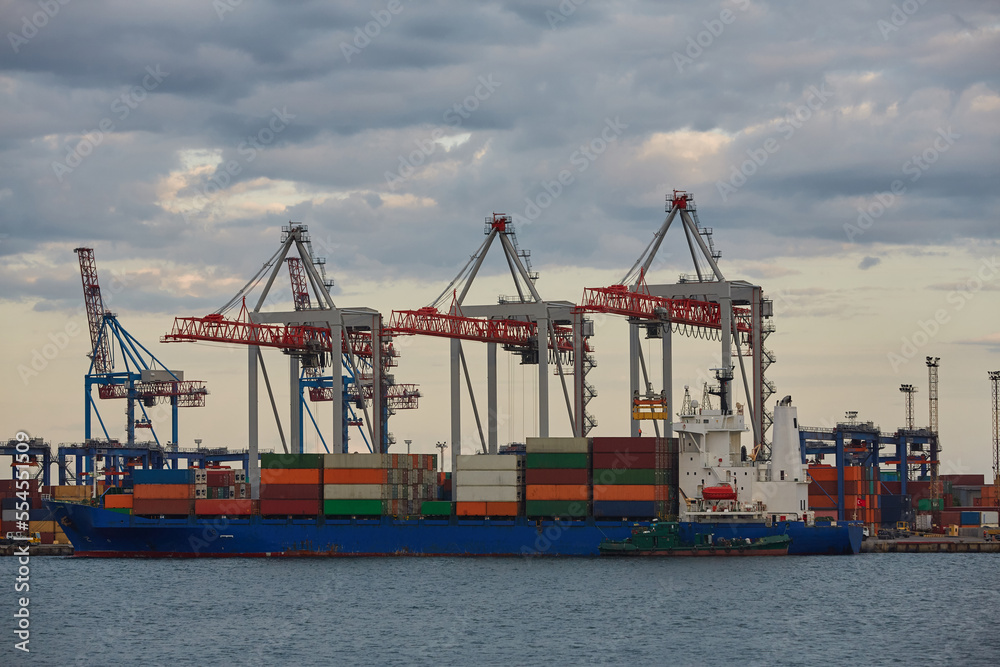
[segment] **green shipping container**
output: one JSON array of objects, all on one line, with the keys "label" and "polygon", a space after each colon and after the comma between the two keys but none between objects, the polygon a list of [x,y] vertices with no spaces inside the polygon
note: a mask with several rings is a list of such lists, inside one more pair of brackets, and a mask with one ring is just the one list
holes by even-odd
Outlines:
[{"label": "green shipping container", "polygon": [[382,513],[382,500],[325,500],[323,504],[325,515],[336,516],[356,516],[360,515],[373,516],[380,516]]},{"label": "green shipping container", "polygon": [[526,501],[526,516],[531,517],[586,517],[589,513],[589,503],[584,501],[558,501],[560,500],[548,501],[543,500],[533,501]]},{"label": "green shipping container", "polygon": [[322,469],[324,460],[322,454],[295,454],[273,453],[263,453],[261,456],[261,467],[268,469]]},{"label": "green shipping container", "polygon": [[628,485],[652,485],[657,484],[657,471],[653,469],[594,469],[593,474],[593,484],[598,485],[615,485],[619,484]]},{"label": "green shipping container", "polygon": [[449,501],[423,501],[421,505],[421,514],[425,516],[450,516],[452,512],[452,503]]},{"label": "green shipping container", "polygon": [[122,514],[131,515],[132,510],[128,508],[104,508],[110,511]]},{"label": "green shipping container", "polygon": [[526,468],[531,469],[585,469],[589,467],[590,463],[588,454],[582,453],[528,453],[526,456]]}]

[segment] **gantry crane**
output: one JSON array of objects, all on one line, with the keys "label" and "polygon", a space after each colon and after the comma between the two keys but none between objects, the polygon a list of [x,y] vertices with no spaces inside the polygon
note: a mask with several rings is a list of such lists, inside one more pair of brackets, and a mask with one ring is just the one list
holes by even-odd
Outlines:
[{"label": "gantry crane", "polygon": [[[160,444],[148,410],[160,402],[170,404],[172,417],[171,442],[175,447],[179,441],[178,407],[204,407],[208,392],[203,381],[184,380],[183,371],[171,371],[143,345],[124,329],[115,314],[105,308],[98,278],[93,248],[75,248],[79,260],[91,342],[90,365],[85,378],[85,439],[91,440],[91,411],[95,413],[107,440],[112,440],[92,395],[92,387],[97,386],[100,399],[126,399],[126,417],[127,445],[135,445],[135,428],[148,428],[157,444]],[[135,409],[138,404],[142,417],[137,419]],[[116,368],[116,362],[125,368]]]}]

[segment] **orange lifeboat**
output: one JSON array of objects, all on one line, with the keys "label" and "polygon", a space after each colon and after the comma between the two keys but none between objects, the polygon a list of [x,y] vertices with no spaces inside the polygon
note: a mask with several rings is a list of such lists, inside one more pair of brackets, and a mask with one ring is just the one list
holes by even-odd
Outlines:
[{"label": "orange lifeboat", "polygon": [[734,488],[727,484],[722,485],[714,486],[704,488],[702,492],[702,497],[706,500],[737,500],[737,494]]}]

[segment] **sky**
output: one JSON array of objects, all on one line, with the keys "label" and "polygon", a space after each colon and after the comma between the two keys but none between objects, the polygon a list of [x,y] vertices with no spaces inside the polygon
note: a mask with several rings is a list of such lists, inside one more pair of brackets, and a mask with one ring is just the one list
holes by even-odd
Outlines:
[{"label": "sky", "polygon": [[[529,250],[543,298],[578,302],[584,288],[618,283],[663,222],[665,196],[676,188],[694,194],[701,225],[712,228],[725,277],[758,283],[774,302],[776,332],[767,341],[779,361],[767,371],[780,396],[792,395],[802,425],[830,426],[851,409],[890,432],[904,423],[901,383],[916,384],[916,423],[927,424],[927,354],[940,357],[942,472],[988,473],[992,462],[989,370],[1000,369],[1000,76],[1000,7],[988,0],[637,2],[273,2],[181,0],[166,4],[8,0],[0,14],[0,316],[3,322],[0,434],[27,432],[58,444],[83,439],[83,381],[89,348],[75,247],[94,247],[106,303],[127,329],[169,366],[209,385],[208,407],[182,411],[180,445],[246,446],[246,352],[225,346],[159,343],[176,316],[201,316],[223,306],[276,250],[289,220],[308,225],[316,255],[325,256],[337,306],[370,306],[384,313],[431,304],[482,242],[483,220],[495,211],[514,215],[520,248]],[[421,408],[394,415],[389,430],[423,453],[448,438],[447,340],[404,338],[395,380],[421,385]],[[628,432],[627,327],[615,318],[600,318],[594,340],[597,436]],[[534,371],[501,354],[501,442],[536,434]],[[708,368],[718,366],[718,344],[680,338],[674,346],[675,408],[687,383],[698,398]],[[668,284],[692,269],[681,230],[671,229],[648,280]],[[493,250],[465,303],[487,304],[513,291],[505,263]],[[550,380],[552,435],[569,435],[569,423],[555,377]],[[106,401],[101,412],[112,437],[123,437],[124,405]],[[485,394],[485,349],[466,346],[481,403]],[[261,447],[278,446],[274,424],[261,416]],[[272,378],[288,377],[280,352],[268,356]],[[291,308],[285,275],[272,306]],[[278,379],[275,393],[287,404],[287,387]],[[320,406],[317,420],[329,425],[329,406]],[[306,447],[323,448],[313,433]]]}]

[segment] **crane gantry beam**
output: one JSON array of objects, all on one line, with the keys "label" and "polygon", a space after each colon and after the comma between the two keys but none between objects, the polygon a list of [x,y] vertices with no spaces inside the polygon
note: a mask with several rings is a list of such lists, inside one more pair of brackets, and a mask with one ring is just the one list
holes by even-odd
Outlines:
[{"label": "crane gantry beam", "polygon": [[[537,343],[538,333],[537,323],[518,320],[481,318],[441,313],[433,306],[412,310],[392,311],[388,331],[393,335],[407,335],[416,334],[497,344],[512,347],[535,348]],[[573,333],[564,327],[555,326],[556,346],[560,352],[572,352],[573,346],[569,338]]]},{"label": "crane gantry beam", "polygon": [[[606,288],[585,288],[582,303],[578,308],[581,312],[598,312],[626,316],[641,319],[666,321],[679,324],[715,329],[722,329],[721,307],[720,303],[690,299],[672,299],[656,296],[640,291],[634,291],[623,285],[614,285]],[[748,335],[752,333],[750,309],[733,307],[737,331]]]}]

